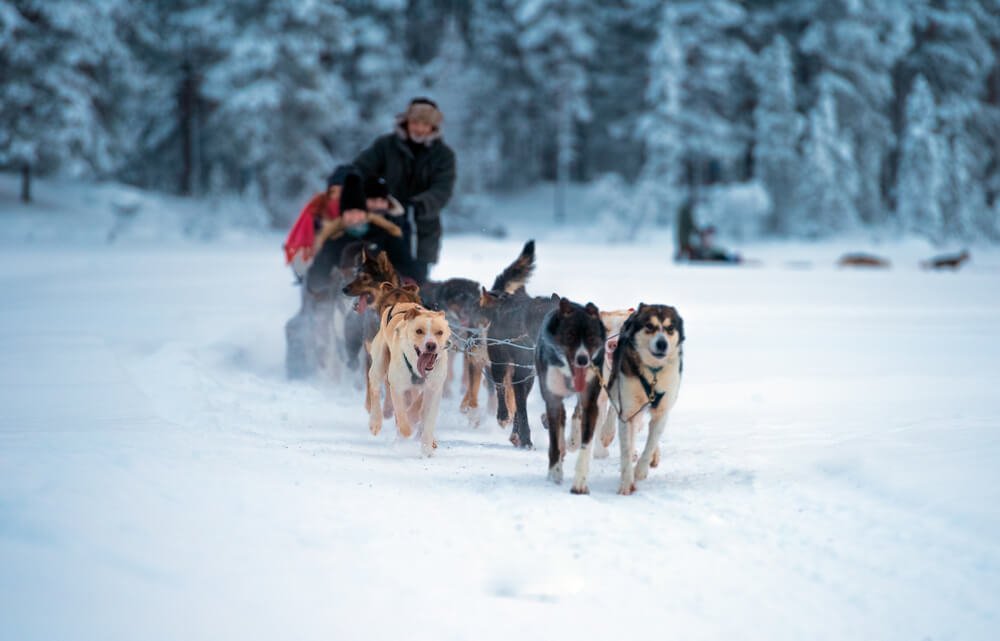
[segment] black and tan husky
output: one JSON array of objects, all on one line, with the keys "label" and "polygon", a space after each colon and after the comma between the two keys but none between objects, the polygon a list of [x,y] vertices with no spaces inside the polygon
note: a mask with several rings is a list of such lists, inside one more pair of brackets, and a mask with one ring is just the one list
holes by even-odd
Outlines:
[{"label": "black and tan husky", "polygon": [[[635,482],[646,478],[650,468],[659,464],[659,441],[666,423],[668,412],[674,405],[678,396],[683,366],[682,345],[684,341],[684,322],[675,308],[670,306],[641,304],[622,326],[607,386],[610,410],[617,412],[621,463],[621,480],[618,493],[628,495],[636,490]],[[643,451],[633,468],[633,456],[635,436],[645,413],[649,414],[649,434]]]},{"label": "black and tan husky", "polygon": [[[514,422],[510,440],[516,447],[533,448],[527,413],[527,398],[533,385],[534,373],[534,345],[542,320],[547,313],[557,306],[560,297],[530,297],[523,287],[533,271],[535,262],[534,241],[528,241],[517,259],[498,276],[489,291],[483,289],[480,301],[483,314],[489,325],[487,350],[490,363],[490,379],[497,389],[497,419],[502,427]],[[511,417],[511,400],[514,406]]]}]

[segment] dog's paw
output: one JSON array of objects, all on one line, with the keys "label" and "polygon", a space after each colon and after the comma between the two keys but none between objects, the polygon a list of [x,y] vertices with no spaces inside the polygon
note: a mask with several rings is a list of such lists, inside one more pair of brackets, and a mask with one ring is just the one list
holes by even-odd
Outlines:
[{"label": "dog's paw", "polygon": [[636,486],[634,482],[630,481],[622,480],[619,486],[618,494],[625,496],[633,494],[636,490]]},{"label": "dog's paw", "polygon": [[589,488],[586,483],[581,483],[579,484],[574,484],[571,488],[570,493],[576,495],[585,495],[589,494]]},{"label": "dog's paw", "polygon": [[421,453],[424,458],[429,458],[433,456],[435,452],[437,446],[436,442],[429,445],[424,443],[421,444]]},{"label": "dog's paw", "polygon": [[380,433],[382,426],[381,420],[374,416],[370,420],[369,424],[369,428],[372,435],[376,436]]},{"label": "dog's paw", "polygon": [[609,454],[609,450],[605,447],[596,446],[594,449],[593,455],[595,459],[604,459],[608,458]]},{"label": "dog's paw", "polygon": [[600,441],[604,448],[609,448],[614,439],[615,431],[613,427],[610,429],[602,429],[600,436]]},{"label": "dog's paw", "polygon": [[512,432],[512,433],[509,438],[510,442],[516,447],[520,447],[520,440],[519,436],[516,432]]},{"label": "dog's paw", "polygon": [[563,476],[562,463],[560,462],[550,468],[548,472],[548,479],[554,483],[561,484],[563,480]]},{"label": "dog's paw", "polygon": [[637,480],[644,480],[648,477],[649,469],[649,465],[643,461],[641,459],[635,467],[634,472],[634,478]]},{"label": "dog's paw", "polygon": [[413,433],[413,427],[408,422],[399,420],[399,417],[397,417],[397,426],[399,435],[405,438],[409,438]]},{"label": "dog's paw", "polygon": [[658,445],[654,451],[650,463],[650,467],[655,468],[659,467],[660,459],[660,449]]}]

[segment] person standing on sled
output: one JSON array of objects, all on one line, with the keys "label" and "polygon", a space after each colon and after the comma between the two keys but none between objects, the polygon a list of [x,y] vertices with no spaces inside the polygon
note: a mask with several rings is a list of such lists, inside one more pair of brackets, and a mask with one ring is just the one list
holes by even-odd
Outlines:
[{"label": "person standing on sled", "polygon": [[406,111],[396,117],[395,131],[379,137],[355,159],[354,163],[365,176],[381,176],[385,178],[388,191],[400,201],[407,212],[403,232],[409,248],[410,264],[396,267],[403,274],[422,284],[427,280],[430,265],[438,261],[441,241],[441,211],[452,196],[456,177],[454,152],[442,140],[441,125],[444,117],[433,100],[423,97],[411,100]]}]

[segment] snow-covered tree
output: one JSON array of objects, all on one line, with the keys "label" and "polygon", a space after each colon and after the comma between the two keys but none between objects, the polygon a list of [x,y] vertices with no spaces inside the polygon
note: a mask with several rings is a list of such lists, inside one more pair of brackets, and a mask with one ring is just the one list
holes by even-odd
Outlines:
[{"label": "snow-covered tree", "polygon": [[261,0],[245,0],[230,4],[224,18],[233,35],[226,55],[212,65],[206,73],[203,92],[216,106],[210,118],[209,159],[250,174],[273,214],[289,216],[288,200],[323,188],[325,176],[339,159],[351,156],[356,150],[338,144],[341,135],[356,128],[357,120],[347,88],[333,64],[342,51],[342,40],[326,37],[326,33],[347,30],[344,12],[337,4],[317,3],[312,5]]},{"label": "snow-covered tree", "polygon": [[[743,4],[732,0],[712,0],[708,2],[683,0],[671,4],[672,27],[684,66],[680,79],[681,106],[677,120],[678,135],[683,145],[683,157],[692,183],[702,183],[741,177],[742,167],[752,135],[750,100],[752,95],[750,72],[753,54],[739,35],[739,29],[746,19],[747,11]],[[650,72],[656,74],[664,72],[654,67]]]},{"label": "snow-covered tree", "polygon": [[123,129],[121,115],[114,101],[116,83],[126,72],[128,54],[115,32],[115,13],[123,9],[120,3],[91,4],[60,0],[41,2],[19,0],[0,2],[0,165],[19,170],[22,175],[22,201],[31,200],[30,178],[33,172],[60,169],[76,175],[101,175],[113,170],[122,161]]},{"label": "snow-covered tree", "polygon": [[883,219],[887,208],[883,191],[883,172],[890,150],[895,143],[895,135],[887,113],[893,97],[892,68],[911,46],[910,25],[912,19],[904,3],[876,0],[816,0],[811,3],[815,10],[811,22],[802,37],[799,46],[807,57],[805,68],[816,78],[811,87],[828,89],[834,101],[839,122],[853,149],[860,179],[856,196],[856,208],[864,221],[877,222]]},{"label": "snow-covered tree", "polygon": [[928,83],[922,76],[918,76],[907,99],[906,126],[901,147],[900,166],[896,188],[897,216],[902,229],[919,233],[939,242],[944,236],[944,219],[941,205],[946,175],[946,149],[943,145],[937,130],[938,120],[934,99]]},{"label": "snow-covered tree", "polygon": [[659,31],[659,19],[664,4],[659,0],[621,0],[613,3],[592,3],[585,13],[586,27],[594,42],[594,52],[587,67],[589,80],[587,98],[593,117],[589,124],[580,128],[580,152],[576,168],[581,179],[587,180],[607,172],[615,172],[632,181],[637,177],[644,161],[644,138],[637,137],[641,121],[648,110],[642,99],[652,78],[649,72],[652,55]]},{"label": "snow-covered tree", "polygon": [[587,67],[594,50],[593,41],[585,26],[586,3],[582,0],[528,0],[520,3],[516,17],[521,26],[520,47],[526,53],[527,65],[540,99],[549,107],[547,113],[550,131],[555,134],[555,169],[556,187],[555,220],[562,221],[565,217],[565,191],[578,150],[577,127],[591,120],[591,111],[587,99],[588,78]]},{"label": "snow-covered tree", "polygon": [[754,112],[755,130],[754,159],[755,174],[762,181],[770,196],[772,211],[768,225],[770,233],[783,234],[788,230],[791,219],[800,214],[795,198],[797,185],[801,175],[800,158],[798,148],[804,127],[804,120],[797,110],[790,48],[785,38],[779,35],[760,57],[755,76],[758,94],[757,105]]},{"label": "snow-covered tree", "polygon": [[800,207],[800,215],[789,221],[789,232],[797,236],[817,237],[829,232],[854,228],[859,223],[859,216],[855,205],[859,188],[858,170],[850,141],[840,130],[832,88],[821,87],[819,101],[810,113],[808,131],[804,146],[802,175],[797,196]]},{"label": "snow-covered tree", "polygon": [[631,215],[639,220],[630,227],[637,230],[642,222],[671,223],[674,219],[673,213],[679,208],[686,186],[682,186],[683,170],[682,162],[685,150],[681,133],[681,117],[683,108],[682,89],[686,72],[681,45],[677,32],[677,14],[671,6],[667,5],[660,16],[658,37],[650,55],[650,79],[645,91],[646,113],[639,122],[638,134],[646,145],[646,159],[637,186]]}]

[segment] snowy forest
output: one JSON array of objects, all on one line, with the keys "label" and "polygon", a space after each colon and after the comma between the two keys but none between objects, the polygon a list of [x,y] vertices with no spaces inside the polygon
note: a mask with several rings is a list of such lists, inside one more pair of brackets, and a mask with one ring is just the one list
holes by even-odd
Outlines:
[{"label": "snowy forest", "polygon": [[0,169],[21,175],[21,199],[31,200],[33,177],[55,174],[114,181],[180,195],[240,194],[264,203],[275,225],[287,224],[300,200],[320,188],[332,165],[352,158],[371,138],[388,130],[411,96],[432,96],[445,112],[444,136],[458,155],[459,183],[452,212],[481,194],[522,189],[543,181],[595,183],[606,196],[598,205],[631,224],[670,224],[678,206],[689,196],[706,203],[736,199],[722,227],[747,235],[810,238],[861,229],[916,233],[934,241],[1000,238],[1000,0],[677,0],[622,0],[611,3],[582,0],[346,0],[1,0],[0,5]]}]

